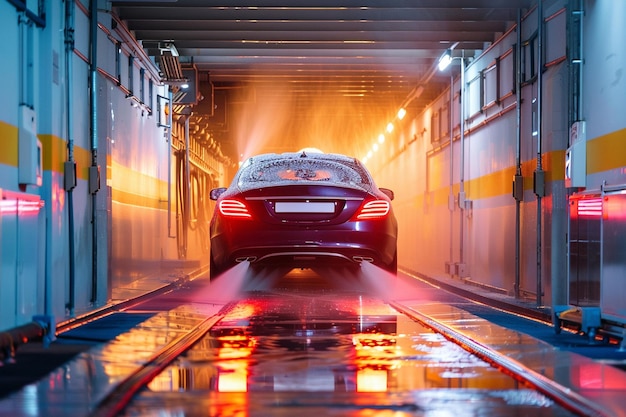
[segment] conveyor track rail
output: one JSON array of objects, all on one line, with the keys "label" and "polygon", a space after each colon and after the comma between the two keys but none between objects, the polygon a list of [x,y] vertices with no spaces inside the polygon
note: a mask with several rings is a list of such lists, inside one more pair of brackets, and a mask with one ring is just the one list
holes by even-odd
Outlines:
[{"label": "conveyor track rail", "polygon": [[[595,404],[576,393],[550,380],[544,376],[526,367],[520,363],[458,332],[448,326],[429,317],[412,308],[395,301],[389,301],[388,304],[400,313],[440,334],[450,341],[455,343],[470,353],[489,363],[496,368],[544,395],[571,412],[583,416],[591,416],[604,417],[609,415]],[[115,387],[109,393],[97,406],[92,415],[96,417],[110,417],[120,414],[129,404],[135,395],[154,378],[181,355],[190,349],[210,331],[236,304],[232,304],[223,309],[220,313],[207,318],[187,333],[179,337],[155,353],[144,365],[137,369]]]},{"label": "conveyor track rail", "polygon": [[609,415],[595,404],[570,389],[566,388],[518,362],[468,337],[444,324],[400,303],[393,301],[389,303],[392,307],[408,317],[421,323],[435,332],[441,334],[447,339],[455,343],[471,353],[518,380],[538,391],[570,411],[581,416],[587,416],[608,417]]}]

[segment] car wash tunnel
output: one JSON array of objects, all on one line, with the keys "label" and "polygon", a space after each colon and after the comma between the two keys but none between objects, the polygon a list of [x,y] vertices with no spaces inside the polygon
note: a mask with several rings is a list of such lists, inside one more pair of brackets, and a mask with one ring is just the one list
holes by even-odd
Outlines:
[{"label": "car wash tunnel", "polygon": [[0,416],[520,416],[626,416],[626,120],[623,116],[626,58],[620,41],[626,38],[626,2],[619,0],[301,0],[50,1],[0,0],[0,30],[6,40],[0,73],[5,81],[0,114]]}]

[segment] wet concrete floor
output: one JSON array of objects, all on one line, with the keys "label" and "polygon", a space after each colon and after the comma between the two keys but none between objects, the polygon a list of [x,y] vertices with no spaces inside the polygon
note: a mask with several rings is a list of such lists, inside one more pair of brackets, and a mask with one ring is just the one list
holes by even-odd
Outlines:
[{"label": "wet concrete floor", "polygon": [[127,408],[125,415],[221,415],[236,416],[329,415],[509,416],[513,415],[568,416],[573,414],[436,333],[398,312],[372,294],[335,286],[323,287],[319,278],[312,281],[308,273],[296,271],[274,288],[246,294],[208,336],[155,379],[145,391]]},{"label": "wet concrete floor", "polygon": [[626,373],[608,365],[562,351],[529,336],[495,325],[460,308],[449,294],[415,279],[382,276],[371,270],[356,278],[340,273],[320,276],[310,271],[294,271],[282,277],[261,271],[251,276],[243,267],[210,284],[205,278],[190,282],[181,295],[152,301],[129,310],[127,314],[142,314],[149,318],[107,343],[98,344],[40,380],[0,401],[0,416],[90,415],[101,400],[120,382],[161,348],[233,302],[237,303],[208,335],[154,379],[124,410],[126,416],[337,416],[559,416],[573,415],[555,402],[525,386],[389,306],[383,300],[396,300],[496,349],[606,408],[601,415],[626,416]]}]

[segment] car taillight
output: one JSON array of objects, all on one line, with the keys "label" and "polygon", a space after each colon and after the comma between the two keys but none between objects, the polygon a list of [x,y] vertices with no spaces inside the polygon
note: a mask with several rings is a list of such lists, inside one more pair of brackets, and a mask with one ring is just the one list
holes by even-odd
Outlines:
[{"label": "car taillight", "polygon": [[381,218],[385,217],[389,213],[390,209],[390,203],[385,200],[372,200],[374,201],[369,201],[362,205],[356,217],[359,220],[363,220]]},{"label": "car taillight", "polygon": [[248,218],[252,217],[244,203],[240,201],[231,199],[225,199],[218,203],[219,210],[222,215],[229,217]]}]

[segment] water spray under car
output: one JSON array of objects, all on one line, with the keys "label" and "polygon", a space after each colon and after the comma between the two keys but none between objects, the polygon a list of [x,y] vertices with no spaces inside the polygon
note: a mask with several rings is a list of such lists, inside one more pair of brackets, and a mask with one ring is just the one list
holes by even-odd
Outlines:
[{"label": "water spray under car", "polygon": [[210,225],[210,274],[213,278],[242,261],[250,262],[250,267],[278,265],[296,268],[313,268],[339,265],[358,268],[361,262],[369,262],[393,273],[397,272],[397,223],[391,203],[395,195],[392,190],[377,187],[370,173],[358,159],[343,155],[302,151],[297,153],[263,154],[249,158],[241,165],[230,186],[211,190],[209,197],[217,202]]}]

